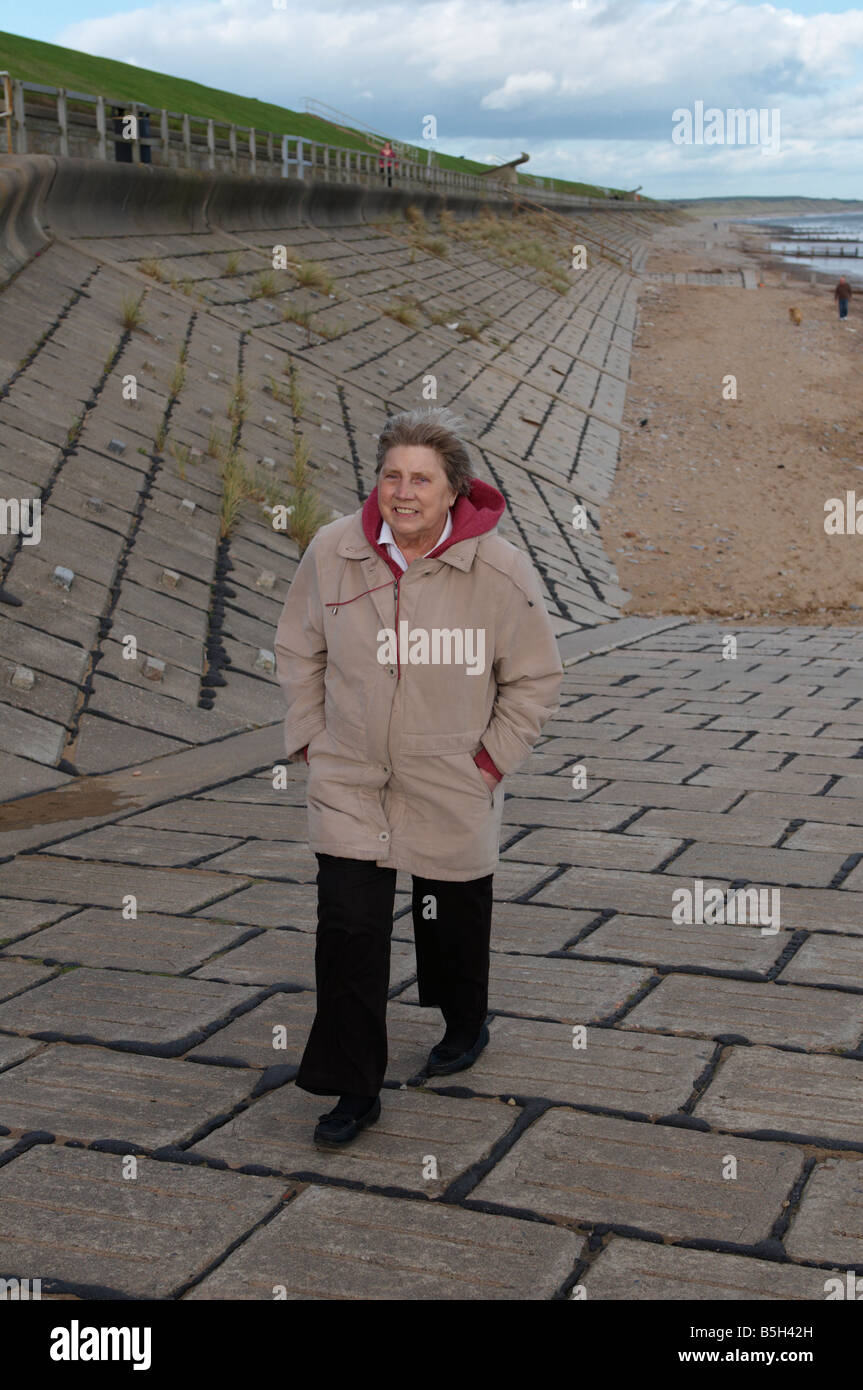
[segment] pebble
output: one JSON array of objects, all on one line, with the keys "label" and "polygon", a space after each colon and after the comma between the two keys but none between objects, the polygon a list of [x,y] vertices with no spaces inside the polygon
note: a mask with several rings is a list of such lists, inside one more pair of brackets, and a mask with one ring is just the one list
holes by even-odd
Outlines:
[{"label": "pebble", "polygon": [[56,586],[68,591],[70,589],[75,577],[74,572],[70,569],[59,565],[55,567],[52,576],[52,581]]},{"label": "pebble", "polygon": [[20,665],[13,670],[10,683],[14,688],[26,691],[31,689],[35,683],[35,675],[32,670]]}]

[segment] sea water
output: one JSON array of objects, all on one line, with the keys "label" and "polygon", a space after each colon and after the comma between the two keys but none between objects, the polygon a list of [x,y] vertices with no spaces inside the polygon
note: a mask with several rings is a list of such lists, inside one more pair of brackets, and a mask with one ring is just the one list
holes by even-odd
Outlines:
[{"label": "sea water", "polygon": [[816,213],[783,218],[773,215],[741,219],[750,224],[755,225],[771,234],[770,251],[790,265],[798,265],[831,275],[844,275],[854,288],[863,290],[863,210],[830,214]]}]

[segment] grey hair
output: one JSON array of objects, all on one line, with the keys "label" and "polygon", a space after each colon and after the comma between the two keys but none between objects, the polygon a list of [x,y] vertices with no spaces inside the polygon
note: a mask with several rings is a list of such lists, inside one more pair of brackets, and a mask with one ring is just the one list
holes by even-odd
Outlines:
[{"label": "grey hair", "polygon": [[459,431],[464,428],[464,421],[443,406],[407,411],[388,418],[378,440],[376,470],[378,476],[388,451],[396,446],[418,446],[431,448],[438,453],[451,488],[458,495],[467,495],[474,477],[469,454]]}]

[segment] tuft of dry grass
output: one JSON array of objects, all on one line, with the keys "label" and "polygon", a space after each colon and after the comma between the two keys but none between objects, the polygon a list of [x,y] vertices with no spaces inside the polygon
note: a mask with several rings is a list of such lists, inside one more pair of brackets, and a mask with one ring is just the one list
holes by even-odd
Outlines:
[{"label": "tuft of dry grass", "polygon": [[210,431],[206,447],[203,452],[208,457],[217,458],[225,444],[222,436],[214,425]]},{"label": "tuft of dry grass", "polygon": [[246,390],[241,378],[237,377],[235,381],[232,395],[227,408],[227,417],[233,421],[235,429],[239,427],[245,418],[248,404]]},{"label": "tuft of dry grass", "polygon": [[250,477],[237,452],[231,448],[223,457],[220,472],[222,487],[222,495],[220,509],[220,539],[224,539],[234,530],[239,520],[242,506],[249,499],[252,486]]},{"label": "tuft of dry grass", "polygon": [[318,530],[330,520],[330,513],[313,490],[308,490],[293,493],[291,499],[292,510],[289,516],[288,533],[297,544],[301,554],[305,551]]},{"label": "tuft of dry grass", "polygon": [[304,287],[316,289],[327,294],[332,294],[334,290],[332,279],[322,265],[316,262],[308,261],[300,261],[297,266],[295,272],[299,284]]},{"label": "tuft of dry grass", "polygon": [[260,272],[253,282],[251,290],[251,298],[267,298],[271,297],[277,293],[277,283],[274,271],[269,270]]},{"label": "tuft of dry grass", "polygon": [[185,367],[182,362],[178,362],[173,371],[170,384],[169,395],[171,401],[176,400],[179,396],[185,381]]},{"label": "tuft of dry grass", "polygon": [[403,325],[411,328],[416,327],[418,321],[415,313],[410,305],[404,302],[393,305],[384,307],[381,312],[384,315],[393,319]]},{"label": "tuft of dry grass", "polygon": [[415,246],[428,254],[441,258],[446,258],[448,251],[447,241],[442,237],[437,237],[431,238],[421,237],[416,239]]},{"label": "tuft of dry grass", "polygon": [[185,481],[186,477],[186,468],[192,461],[190,447],[185,444],[175,444],[171,443],[170,451],[177,465],[178,476]]},{"label": "tuft of dry grass", "polygon": [[138,296],[127,296],[121,302],[121,321],[125,330],[130,332],[141,325],[143,317],[142,307],[144,296],[143,292]]}]

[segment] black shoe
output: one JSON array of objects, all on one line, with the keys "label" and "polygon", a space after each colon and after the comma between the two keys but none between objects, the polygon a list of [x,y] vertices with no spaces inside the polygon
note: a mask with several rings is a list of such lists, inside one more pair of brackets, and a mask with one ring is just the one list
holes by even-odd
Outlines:
[{"label": "black shoe", "polygon": [[489,1031],[487,1025],[483,1023],[475,1042],[467,1048],[442,1041],[433,1048],[429,1055],[426,1068],[428,1075],[447,1075],[470,1067],[485,1048],[489,1041]]},{"label": "black shoe", "polygon": [[314,1142],[325,1147],[337,1147],[353,1140],[362,1129],[378,1120],[381,1113],[380,1097],[376,1095],[366,1110],[359,1114],[350,1113],[350,1108],[342,1108],[341,1102],[332,1111],[320,1116],[314,1132]]}]

